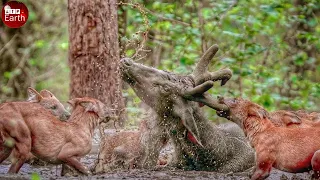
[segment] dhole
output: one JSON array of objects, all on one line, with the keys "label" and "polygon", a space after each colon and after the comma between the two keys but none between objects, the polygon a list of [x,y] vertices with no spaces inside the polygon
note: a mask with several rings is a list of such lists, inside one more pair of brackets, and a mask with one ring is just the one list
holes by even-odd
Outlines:
[{"label": "dhole", "polygon": [[[139,127],[139,131],[125,131],[119,132],[106,136],[101,147],[99,157],[100,161],[95,168],[95,172],[98,173],[107,172],[118,168],[127,169],[132,169],[136,167],[139,162],[137,162],[141,157],[143,153],[143,146],[141,140],[141,134],[150,129],[148,125],[146,120],[142,120]],[[164,165],[167,163],[164,158],[158,160],[158,165]]]},{"label": "dhole", "polygon": [[[74,109],[68,122],[61,122],[48,111],[36,111],[41,105],[35,103],[34,105],[29,107],[27,111],[24,112],[22,107],[27,105],[22,102],[18,103],[13,103],[12,106],[22,111],[23,117],[17,118],[11,118],[13,123],[20,124],[14,128],[18,132],[24,132],[23,137],[19,137],[23,133],[16,133],[15,138],[25,140],[23,141],[17,141],[15,144],[16,149],[20,150],[19,153],[20,157],[10,170],[9,172],[18,172],[26,159],[25,158],[30,151],[37,157],[42,160],[52,163],[58,163],[56,164],[64,163],[71,166],[85,174],[89,174],[91,172],[84,166],[83,166],[77,158],[81,158],[90,152],[93,133],[96,126],[110,115],[110,111],[106,111],[104,104],[98,100],[86,97],[87,98],[77,98],[69,101],[73,108]],[[4,123],[1,121],[6,133],[11,127],[9,123]],[[9,137],[13,137],[13,133],[8,133]]]},{"label": "dhole", "polygon": [[[29,107],[35,105],[33,104],[38,104],[42,106],[38,109],[46,109],[54,115],[58,117],[62,120],[67,120],[71,113],[67,112],[64,107],[60,102],[51,92],[47,90],[42,90],[39,94],[35,89],[28,87],[28,102],[30,103],[25,102],[21,102],[24,106],[21,107],[21,109],[16,109],[15,103],[20,104],[20,102],[5,103],[0,105],[0,116],[2,121],[6,121],[12,117],[20,118],[20,120],[24,120],[19,117],[23,117],[22,112],[27,111]],[[1,135],[0,140],[1,144],[0,161],[2,162],[11,153],[15,140],[10,138],[7,133],[1,131]],[[25,133],[18,130],[13,127],[10,129],[14,129],[14,131],[9,133]],[[14,150],[12,157],[18,157],[19,151]],[[11,125],[14,125],[15,121],[11,119],[10,122]],[[19,125],[23,126],[23,122],[19,121]],[[32,154],[28,154],[28,158],[32,158]],[[33,113],[36,113],[40,110],[36,109]],[[14,158],[13,161],[17,161]],[[5,116],[10,115],[7,117]]]},{"label": "dhole", "polygon": [[255,171],[251,179],[263,179],[269,176],[272,167],[285,171],[294,173],[307,171],[312,168],[314,171],[313,177],[320,178],[320,142],[318,138],[320,137],[320,128],[309,127],[303,128],[297,128],[277,127],[269,120],[269,113],[260,106],[249,101],[239,98],[227,98],[229,99],[220,98],[219,102],[229,106],[229,119],[239,125],[244,131],[253,148],[256,150],[256,162]]},{"label": "dhole", "polygon": [[270,120],[277,126],[280,127],[320,127],[320,121],[317,121],[319,117],[318,113],[314,112],[310,113],[304,112],[300,110],[301,111],[291,111],[279,110],[277,111],[276,111],[269,113]]},{"label": "dhole", "polygon": [[28,90],[28,97],[27,101],[30,102],[38,103],[48,110],[55,116],[59,118],[60,120],[65,121],[70,117],[70,114],[61,103],[50,91],[46,90],[45,89],[40,91],[40,93],[39,93],[34,89],[29,87]]}]

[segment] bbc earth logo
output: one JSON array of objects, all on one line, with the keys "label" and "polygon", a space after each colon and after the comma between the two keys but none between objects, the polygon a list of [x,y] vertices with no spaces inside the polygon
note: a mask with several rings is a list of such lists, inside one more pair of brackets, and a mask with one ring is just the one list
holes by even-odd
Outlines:
[{"label": "bbc earth logo", "polygon": [[26,6],[21,2],[15,1],[10,1],[3,6],[1,15],[3,23],[7,26],[11,28],[19,28],[23,26],[27,21],[28,17],[28,10]]}]

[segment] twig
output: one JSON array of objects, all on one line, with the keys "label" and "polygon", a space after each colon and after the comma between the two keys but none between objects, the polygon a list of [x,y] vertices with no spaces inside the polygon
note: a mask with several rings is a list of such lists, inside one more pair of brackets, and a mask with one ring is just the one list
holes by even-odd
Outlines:
[{"label": "twig", "polygon": [[7,46],[10,46],[15,38],[19,35],[17,33],[9,40],[10,41],[6,43],[0,50],[0,57],[6,48],[7,50]]},{"label": "twig", "polygon": [[171,22],[179,24],[185,26],[190,26],[192,25],[186,22],[180,21],[175,19],[167,18],[155,13],[150,10],[146,8],[144,8],[145,11],[158,18],[164,21],[171,21]]}]

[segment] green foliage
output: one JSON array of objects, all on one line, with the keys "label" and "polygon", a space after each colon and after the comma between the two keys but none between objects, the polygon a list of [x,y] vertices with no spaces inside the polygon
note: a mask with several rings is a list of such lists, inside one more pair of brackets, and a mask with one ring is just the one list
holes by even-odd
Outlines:
[{"label": "green foliage", "polygon": [[[145,6],[149,10],[148,17],[152,37],[147,44],[147,49],[156,49],[162,46],[161,61],[158,68],[183,74],[191,73],[201,53],[203,45],[207,48],[213,44],[218,44],[220,49],[210,68],[213,71],[225,67],[230,67],[234,74],[231,80],[223,87],[216,86],[209,92],[214,96],[218,95],[231,96],[242,96],[262,105],[269,110],[284,109],[303,109],[314,111],[320,111],[319,89],[320,75],[320,58],[319,54],[320,48],[320,27],[319,23],[320,5],[316,0],[296,1],[301,4],[295,4],[291,1],[285,0],[234,1],[215,1],[211,0],[201,1],[194,1],[186,0],[167,3],[160,1],[153,2],[137,1]],[[141,22],[136,20],[138,11],[128,10],[128,19],[127,38],[144,26]],[[205,107],[208,117],[215,117],[214,112]],[[146,59],[146,64],[153,64],[151,59]]]},{"label": "green foliage", "polygon": [[[208,0],[200,1],[185,0],[171,1],[149,1],[135,0],[147,13],[147,21],[138,8],[127,5],[123,5],[126,15],[125,35],[119,38],[125,45],[134,42],[142,42],[143,36],[139,33],[149,29],[149,35],[144,48],[153,51],[144,53],[149,56],[139,62],[181,74],[187,74],[191,73],[198,59],[206,48],[213,44],[218,44],[220,48],[209,70],[213,71],[225,67],[230,67],[234,74],[231,80],[223,87],[219,87],[218,82],[210,92],[213,96],[219,95],[228,96],[242,96],[262,105],[269,110],[282,109],[304,109],[312,111],[320,111],[320,43],[319,39],[320,35],[319,15],[320,7],[318,0],[298,0],[294,2],[287,0],[243,0],[235,1],[231,0],[221,1]],[[68,100],[69,78],[68,60],[67,1],[34,1],[32,6],[29,1],[23,0],[29,8],[29,20],[23,28],[23,36],[27,47],[18,49],[22,54],[18,63],[22,61],[22,57],[27,57],[26,69],[18,67],[0,72],[0,98],[8,100],[15,98],[22,99],[25,97],[12,97],[15,91],[12,79],[29,72],[27,79],[38,89],[48,88],[63,101]],[[130,88],[122,92],[127,100],[127,110],[130,124],[135,125],[136,121],[142,117],[144,113],[141,109],[141,102]],[[135,54],[136,46],[128,46],[125,53],[127,57]],[[216,119],[215,112],[208,108],[204,108],[207,115],[212,119]],[[39,6],[45,11],[38,11]],[[119,9],[119,16],[123,13]],[[160,54],[155,53],[160,49]],[[154,62],[158,58],[160,62]]]},{"label": "green foliage", "polygon": [[32,173],[31,176],[31,180],[41,180],[41,179],[40,175],[36,173]]}]

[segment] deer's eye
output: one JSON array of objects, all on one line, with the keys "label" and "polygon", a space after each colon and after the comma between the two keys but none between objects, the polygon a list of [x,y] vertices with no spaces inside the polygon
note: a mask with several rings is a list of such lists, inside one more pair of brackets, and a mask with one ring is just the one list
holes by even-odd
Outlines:
[{"label": "deer's eye", "polygon": [[50,108],[54,110],[57,109],[57,106],[55,105],[56,106],[53,106]]},{"label": "deer's eye", "polygon": [[169,91],[169,87],[167,86],[162,86],[163,90],[167,92]]}]

